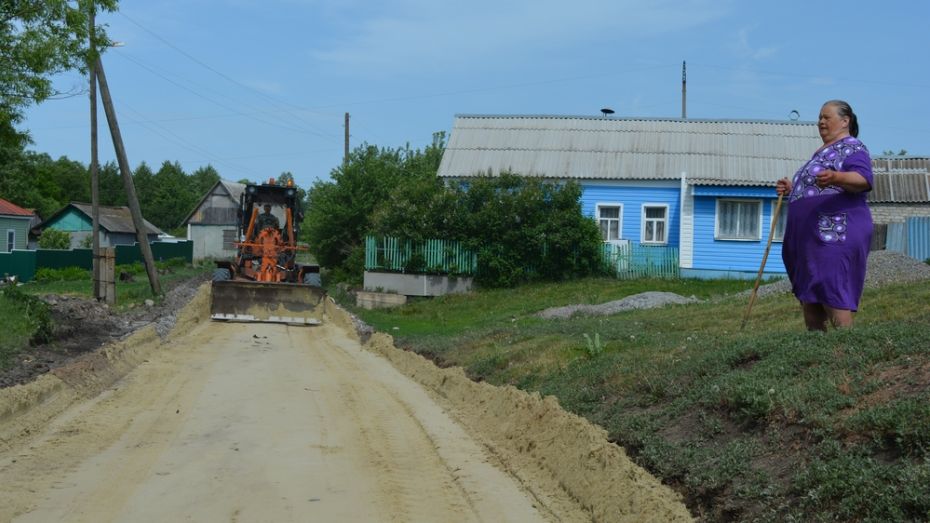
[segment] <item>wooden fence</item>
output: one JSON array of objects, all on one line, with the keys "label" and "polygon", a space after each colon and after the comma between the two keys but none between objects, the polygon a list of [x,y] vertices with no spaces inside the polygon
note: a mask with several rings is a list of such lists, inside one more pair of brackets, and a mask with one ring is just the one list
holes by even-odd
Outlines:
[{"label": "wooden fence", "polygon": [[417,242],[390,237],[382,237],[366,236],[365,270],[382,270],[412,273],[474,275],[477,270],[477,254],[463,246],[458,242],[439,239],[430,239]]},{"label": "wooden fence", "polygon": [[608,271],[614,276],[619,279],[656,278],[680,278],[679,251],[677,247],[643,245],[627,242],[620,244],[604,243],[603,248],[603,259]]}]

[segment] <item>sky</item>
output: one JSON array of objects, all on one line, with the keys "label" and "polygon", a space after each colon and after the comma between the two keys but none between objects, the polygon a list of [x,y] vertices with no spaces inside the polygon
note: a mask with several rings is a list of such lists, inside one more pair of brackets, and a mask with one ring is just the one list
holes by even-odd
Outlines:
[{"label": "sky", "polygon": [[[682,62],[687,60],[687,114],[688,118],[788,120],[796,110],[802,121],[814,121],[824,100],[847,99],[859,117],[860,137],[874,155],[903,149],[912,155],[930,155],[930,30],[930,2],[877,1],[595,0],[471,0],[467,3],[438,0],[121,0],[120,11],[97,16],[116,45],[104,54],[103,62],[131,167],[144,161],[155,170],[165,161],[178,162],[187,173],[210,164],[227,180],[264,180],[290,171],[302,188],[327,179],[344,157],[344,113],[350,113],[350,145],[424,148],[438,131],[450,132],[456,114],[601,115],[600,108],[613,108],[615,117],[681,117]],[[29,109],[22,127],[31,133],[34,151],[90,162],[88,81],[75,72],[55,77],[55,87],[64,94]],[[100,117],[100,161],[115,159],[101,106]]]}]

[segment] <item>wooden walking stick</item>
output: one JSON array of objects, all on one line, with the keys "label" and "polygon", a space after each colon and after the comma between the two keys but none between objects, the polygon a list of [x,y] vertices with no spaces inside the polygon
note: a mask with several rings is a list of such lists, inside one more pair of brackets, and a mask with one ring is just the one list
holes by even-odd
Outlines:
[{"label": "wooden walking stick", "polygon": [[757,277],[755,281],[754,287],[750,297],[749,303],[741,324],[740,330],[743,330],[749,318],[756,296],[773,239],[775,230],[783,200],[783,194],[779,194],[775,210],[773,214],[768,242],[763,256]]}]

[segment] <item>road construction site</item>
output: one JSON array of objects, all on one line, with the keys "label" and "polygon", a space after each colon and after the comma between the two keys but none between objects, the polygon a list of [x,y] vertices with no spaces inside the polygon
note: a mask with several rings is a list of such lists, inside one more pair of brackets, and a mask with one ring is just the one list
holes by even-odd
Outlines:
[{"label": "road construction site", "polygon": [[352,317],[327,300],[321,326],[216,322],[209,319],[209,286],[204,284],[163,336],[151,324],[30,382],[0,391],[0,521],[683,521],[691,518],[677,495],[629,460],[622,449],[608,442],[604,431],[561,409],[555,399],[469,380],[459,368],[441,369],[416,354],[395,348],[391,337],[378,333],[360,339]]}]

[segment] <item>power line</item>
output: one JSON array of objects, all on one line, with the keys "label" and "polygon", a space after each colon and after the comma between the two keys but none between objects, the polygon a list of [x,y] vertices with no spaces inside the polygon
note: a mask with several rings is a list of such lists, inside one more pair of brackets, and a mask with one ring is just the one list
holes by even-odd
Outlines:
[{"label": "power line", "polygon": [[[278,99],[250,86],[244,84],[195,57],[177,46],[168,40],[142,25],[121,11],[117,12],[130,22],[148,33],[160,41],[174,50],[200,66],[210,71],[224,79],[244,89],[254,93],[276,104],[297,108],[298,107],[284,100]],[[298,119],[313,127],[310,123],[298,116]],[[318,133],[326,133],[324,131],[317,129]]]}]

